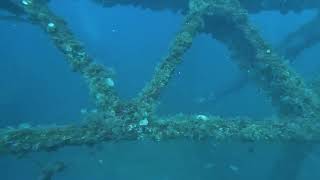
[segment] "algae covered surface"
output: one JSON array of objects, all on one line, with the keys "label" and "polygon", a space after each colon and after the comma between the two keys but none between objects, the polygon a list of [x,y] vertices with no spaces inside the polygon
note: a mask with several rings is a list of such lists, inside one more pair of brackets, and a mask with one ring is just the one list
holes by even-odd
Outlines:
[{"label": "algae covered surface", "polygon": [[316,168],[319,162],[317,145],[320,139],[319,64],[318,44],[320,33],[317,29],[320,5],[318,1],[305,1],[257,0],[252,2],[245,0],[184,0],[178,1],[104,0],[59,1],[55,0],[5,0],[0,2],[1,62],[1,88],[0,155],[0,165],[5,171],[0,174],[1,179],[157,179],[162,180],[183,179],[316,179],[320,175]]}]

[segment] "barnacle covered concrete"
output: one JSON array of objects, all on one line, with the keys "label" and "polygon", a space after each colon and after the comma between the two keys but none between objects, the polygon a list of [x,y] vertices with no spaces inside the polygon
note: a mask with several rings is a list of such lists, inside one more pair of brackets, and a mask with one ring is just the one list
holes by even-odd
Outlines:
[{"label": "barnacle covered concrete", "polygon": [[93,58],[89,56],[81,42],[77,39],[68,27],[66,22],[62,19],[54,14],[48,7],[46,1],[37,0],[33,0],[26,3],[22,3],[18,5],[24,10],[28,17],[32,22],[36,24],[44,30],[51,39],[56,47],[57,47],[64,56],[66,61],[71,65],[73,71],[78,72],[84,77],[88,84],[91,93],[94,98],[98,108],[106,112],[112,112],[117,105],[118,101],[118,97],[114,89],[114,86],[110,86],[109,82],[112,77],[112,73],[110,69],[106,68],[101,65],[96,63]]},{"label": "barnacle covered concrete", "polygon": [[[169,50],[168,54],[157,68],[153,78],[142,91],[138,97],[128,102],[121,101],[114,90],[114,81],[109,70],[95,62],[85,51],[83,46],[68,28],[66,23],[48,8],[47,1],[31,0],[26,3],[19,4],[30,20],[41,27],[52,40],[57,48],[62,52],[74,71],[78,72],[86,79],[99,111],[79,125],[72,125],[49,127],[41,127],[11,128],[0,130],[0,153],[23,154],[36,151],[52,151],[65,146],[92,145],[103,142],[125,140],[142,140],[147,139],[159,141],[181,138],[190,138],[196,140],[209,139],[222,142],[233,141],[248,142],[268,142],[295,143],[318,142],[320,135],[318,119],[319,105],[317,94],[304,83],[303,79],[288,66],[283,58],[278,55],[262,38],[254,27],[249,22],[248,13],[266,9],[277,9],[282,4],[276,1],[215,0],[202,0],[180,1],[155,3],[154,1],[104,1],[96,0],[96,2],[109,6],[116,4],[136,4],[143,7],[166,8],[168,4],[173,5],[176,10],[184,9],[187,15]],[[167,86],[176,68],[180,63],[185,52],[191,47],[193,39],[200,32],[206,32],[222,42],[229,48],[232,53],[234,61],[265,91],[284,118],[279,120],[272,119],[259,121],[248,118],[234,118],[226,119],[215,116],[210,116],[204,119],[200,119],[195,116],[174,116],[166,118],[159,118],[154,115],[153,109],[163,88]],[[317,7],[318,0],[298,3],[295,1],[280,1],[293,10]],[[185,3],[184,8],[180,8],[181,3]]]},{"label": "barnacle covered concrete", "polygon": [[[296,0],[245,0],[239,0],[240,4],[251,13],[257,13],[263,11],[279,11],[282,13],[287,13],[291,11],[298,13],[304,10],[319,9],[320,3],[318,0],[310,0],[306,1]],[[149,9],[157,11],[158,10],[170,10],[176,12],[178,11],[185,12],[188,10],[188,4],[189,0],[164,0],[160,1],[154,0],[92,0],[92,1],[107,7],[118,5],[127,6],[129,5],[137,7]]]},{"label": "barnacle covered concrete", "polygon": [[138,123],[124,123],[120,120],[114,122],[114,119],[92,120],[88,120],[78,125],[44,127],[14,128],[0,130],[0,154],[4,154],[8,153],[21,155],[32,152],[45,151],[53,151],[66,146],[76,146],[87,145],[89,146],[104,142],[111,142],[124,140],[129,141],[143,140],[164,141],[185,138],[195,140],[211,140],[217,142],[252,142],[281,143],[285,144],[290,143],[319,143],[320,139],[320,123],[309,119],[305,120],[301,119],[295,122],[283,121],[276,119],[256,120],[248,118],[236,118],[226,119],[219,117],[210,116],[205,120],[200,120],[195,116],[190,116],[178,115],[167,118],[158,118],[147,125],[141,125]]}]

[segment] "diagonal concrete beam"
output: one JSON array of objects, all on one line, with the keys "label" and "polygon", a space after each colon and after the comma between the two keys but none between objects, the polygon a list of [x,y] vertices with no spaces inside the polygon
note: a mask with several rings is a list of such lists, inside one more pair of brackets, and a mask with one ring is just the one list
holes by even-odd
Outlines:
[{"label": "diagonal concrete beam", "polygon": [[[284,59],[275,54],[269,45],[265,43],[256,30],[249,24],[247,12],[242,9],[240,5],[237,6],[235,1],[230,5],[224,6],[225,12],[213,11],[211,12],[217,12],[215,17],[216,19],[213,27],[211,33],[216,37],[227,44],[229,48],[233,53],[234,58],[243,70],[247,71],[248,75],[252,77],[265,91],[272,99],[274,105],[278,105],[280,114],[286,117],[294,116],[297,117],[301,116],[314,117],[319,117],[319,97],[305,85],[301,77],[300,77],[285,63]],[[284,152],[287,153],[286,157],[291,157],[293,164],[291,167],[295,169],[299,169],[302,161],[307,153],[312,149],[312,145],[301,147],[300,151],[296,151]],[[280,170],[274,171],[272,178],[285,179],[295,179],[297,176],[297,172],[291,173],[284,173],[283,176],[278,171],[289,172],[285,164],[288,163],[286,158],[279,160],[276,167],[284,167]],[[220,13],[222,20],[218,18]]]},{"label": "diagonal concrete beam", "polygon": [[101,111],[106,112],[113,114],[115,109],[119,102],[119,99],[115,92],[114,87],[114,81],[112,78],[112,72],[101,65],[94,62],[93,60],[85,50],[85,49],[81,42],[78,40],[67,26],[66,22],[62,19],[54,14],[48,7],[46,1],[40,0],[26,0],[20,2],[19,6],[23,9],[27,16],[29,20],[43,29],[45,33],[49,36],[54,44],[60,52],[64,55],[65,59],[71,66],[73,70],[81,74],[85,79],[89,86],[90,91],[95,100],[96,105]]},{"label": "diagonal concrete beam", "polygon": [[231,0],[227,1],[222,1],[216,0],[217,4],[215,8],[211,10],[212,13],[205,23],[211,23],[205,30],[217,39],[227,45],[231,52],[232,58],[247,75],[256,81],[256,82],[265,92],[271,99],[273,104],[279,107],[279,113],[285,116],[316,116],[319,111],[319,107],[318,96],[311,91],[305,84],[302,78],[292,69],[289,66],[283,58],[277,55],[273,49],[263,39],[255,28],[249,23],[248,12],[240,6],[242,5],[236,1]]},{"label": "diagonal concrete beam", "polygon": [[[146,114],[150,114],[154,108],[154,106],[158,100],[160,96],[161,92],[168,84],[174,74],[177,67],[182,61],[183,57],[187,50],[189,50],[192,45],[193,40],[195,36],[199,33],[203,26],[203,16],[205,13],[208,6],[199,7],[193,6],[195,0],[190,0],[190,9],[183,22],[180,32],[178,32],[171,45],[168,54],[164,57],[162,62],[158,65],[153,76],[151,80],[143,89],[136,101]],[[199,8],[203,10],[199,10]]]},{"label": "diagonal concrete beam", "polygon": [[290,60],[292,61],[302,52],[306,49],[312,47],[320,42],[320,32],[317,28],[320,23],[320,14],[318,11],[318,14],[310,21],[304,24],[295,31],[289,34],[281,43],[278,48],[282,54]]},{"label": "diagonal concrete beam", "polygon": [[[275,51],[279,52],[290,64],[299,59],[295,58],[300,55],[303,51],[316,45],[320,42],[320,31],[317,30],[317,25],[320,24],[320,15],[318,15],[308,22],[304,24],[295,31],[291,33],[281,42],[277,46]],[[235,82],[229,86],[215,93],[216,94],[216,98],[210,100],[205,102],[206,104],[210,104],[223,99],[227,96],[234,93],[238,91],[247,85],[250,80],[246,73],[241,75]],[[315,79],[307,83],[312,85],[312,90],[315,91],[316,89],[318,95],[320,95],[320,89],[319,79]]]}]

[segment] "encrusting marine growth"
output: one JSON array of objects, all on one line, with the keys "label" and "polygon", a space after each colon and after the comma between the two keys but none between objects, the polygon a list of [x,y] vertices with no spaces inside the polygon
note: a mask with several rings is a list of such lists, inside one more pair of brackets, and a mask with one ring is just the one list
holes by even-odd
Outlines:
[{"label": "encrusting marine growth", "polygon": [[[249,142],[313,143],[320,141],[320,125],[318,121],[319,103],[317,87],[309,88],[298,74],[291,69],[283,58],[277,54],[275,50],[262,39],[258,32],[249,22],[248,13],[256,12],[263,9],[276,9],[284,11],[303,9],[309,9],[319,1],[302,2],[298,7],[291,3],[287,10],[278,5],[276,0],[264,1],[267,5],[263,7],[245,0],[200,0],[180,1],[176,3],[164,3],[159,8],[150,1],[141,1],[141,7],[153,9],[183,9],[182,13],[186,14],[181,28],[174,39],[167,54],[156,68],[153,78],[146,85],[138,96],[130,101],[122,101],[115,91],[116,83],[110,70],[95,62],[87,53],[83,45],[72,33],[64,20],[54,14],[49,8],[46,1],[40,0],[23,0],[18,6],[22,9],[30,21],[43,29],[71,66],[73,71],[80,73],[86,81],[98,111],[88,115],[85,121],[77,125],[71,125],[48,127],[32,127],[0,130],[0,151],[3,155],[7,153],[23,155],[30,152],[45,151],[53,151],[66,146],[91,145],[109,141],[149,139],[159,141],[180,138],[191,138],[195,140],[210,139],[220,142],[232,141]],[[230,49],[233,59],[245,73],[257,83],[272,100],[274,106],[278,107],[281,119],[256,120],[248,118],[234,118],[226,119],[216,116],[206,116],[206,118],[200,118],[196,115],[180,115],[165,118],[157,117],[154,113],[160,94],[172,78],[178,65],[182,62],[184,53],[191,47],[194,37],[201,32],[210,33],[213,37],[222,42]],[[124,3],[123,1],[110,1],[94,0],[98,4],[112,5]],[[127,0],[125,5],[131,4]]]}]

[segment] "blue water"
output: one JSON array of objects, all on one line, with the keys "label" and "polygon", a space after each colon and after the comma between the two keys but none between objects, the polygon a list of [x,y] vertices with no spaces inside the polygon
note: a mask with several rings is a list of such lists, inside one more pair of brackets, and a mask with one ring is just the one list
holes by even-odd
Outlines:
[{"label": "blue water", "polygon": [[[37,179],[43,165],[60,160],[66,163],[67,169],[53,177],[54,180],[188,180],[231,180],[266,179],[272,170],[274,162],[282,155],[280,145],[252,144],[217,144],[213,142],[194,142],[178,140],[167,142],[124,142],[103,144],[93,148],[66,148],[50,153],[34,153],[20,159],[12,156],[0,157],[0,180],[16,180]],[[22,123],[36,124],[63,124],[80,122],[81,116],[80,110],[92,106],[86,84],[78,74],[71,71],[69,66],[49,38],[39,27],[30,24],[7,21],[0,21],[0,127],[16,126]],[[168,11],[153,11],[130,7],[121,7],[103,8],[84,0],[63,2],[55,0],[49,4],[54,12],[65,19],[72,30],[84,44],[88,52],[96,61],[114,69],[116,73],[116,89],[123,98],[133,98],[151,77],[155,67],[167,53],[169,44],[178,30],[183,19],[181,14]],[[275,112],[264,95],[260,93],[254,83],[250,83],[245,87],[217,102],[202,103],[198,101],[207,100],[210,95],[234,83],[242,74],[230,59],[228,51],[225,46],[205,34],[201,34],[195,40],[193,46],[185,56],[183,64],[179,66],[177,74],[163,93],[158,113],[162,115],[182,113],[191,114],[210,114],[226,116],[249,116],[258,118],[271,116]],[[262,36],[273,45],[277,45],[288,33],[292,32],[316,15],[311,11],[305,11],[299,14],[282,15],[276,12],[266,12],[250,16],[253,24],[260,29]],[[309,80],[320,67],[320,46],[318,45],[304,51],[292,65],[305,79]],[[299,179],[320,179],[318,168],[320,164],[319,152],[315,151],[308,155],[300,172]]]}]

